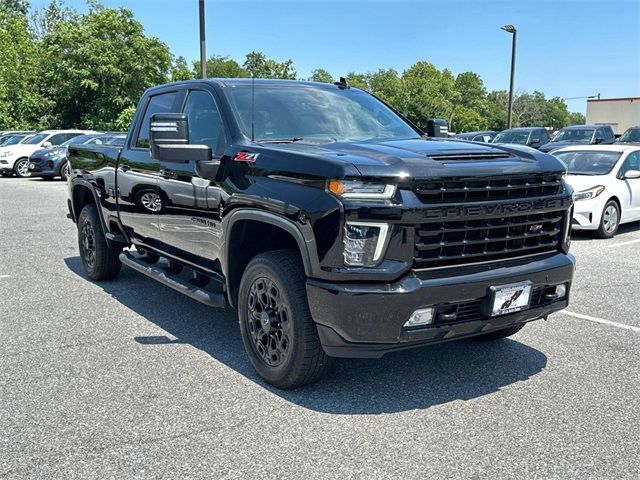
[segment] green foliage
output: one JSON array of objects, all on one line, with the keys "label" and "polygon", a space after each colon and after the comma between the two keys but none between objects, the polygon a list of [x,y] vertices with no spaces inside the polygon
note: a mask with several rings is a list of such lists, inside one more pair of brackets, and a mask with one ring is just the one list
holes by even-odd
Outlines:
[{"label": "green foliage", "polygon": [[136,106],[130,106],[122,110],[116,119],[114,123],[115,130],[120,131],[128,131],[136,111]]},{"label": "green foliage", "polygon": [[172,59],[171,70],[171,81],[189,80],[194,78],[193,72],[191,70],[188,66],[186,59],[182,56]]},{"label": "green foliage", "polygon": [[263,53],[253,51],[246,55],[245,61],[243,64],[244,69],[256,78],[283,79],[288,79],[295,80],[297,74],[293,66],[293,61],[289,59],[283,62],[279,62],[275,60],[266,58]]},{"label": "green foliage", "polygon": [[[248,77],[251,75],[234,60],[223,56],[213,55],[206,60],[206,76],[209,78],[241,78]],[[193,62],[193,78],[200,78],[200,60]]]},{"label": "green foliage", "polygon": [[585,115],[579,112],[571,112],[569,115],[569,120],[568,124],[571,125],[577,125],[584,124],[586,123],[586,119]]},{"label": "green foliage", "polygon": [[332,75],[328,71],[320,68],[314,70],[309,78],[310,81],[325,83],[332,83],[333,81]]}]

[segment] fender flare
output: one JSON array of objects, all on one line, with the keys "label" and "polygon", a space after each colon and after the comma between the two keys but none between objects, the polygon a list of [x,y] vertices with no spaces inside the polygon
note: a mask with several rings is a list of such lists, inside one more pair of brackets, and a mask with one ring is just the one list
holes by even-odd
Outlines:
[{"label": "fender flare", "polygon": [[282,229],[291,235],[295,240],[298,246],[306,275],[311,277],[318,264],[315,243],[315,238],[310,228],[306,234],[291,220],[281,215],[266,211],[252,208],[239,208],[230,213],[228,216],[224,217],[221,223],[221,228],[224,233],[220,247],[220,262],[226,284],[227,292],[230,287],[229,282],[228,268],[229,250],[229,237],[235,223],[244,220],[251,220],[266,223]]},{"label": "fender flare", "polygon": [[[73,219],[76,224],[80,213],[76,211],[76,207],[75,188],[79,186],[86,188],[91,192],[102,227],[105,234],[110,233],[110,229],[108,227],[104,217],[99,196],[98,196],[95,185],[88,181],[77,177],[74,177],[71,182],[72,185],[71,190],[71,204]],[[107,243],[110,243],[109,238],[106,238]]]}]

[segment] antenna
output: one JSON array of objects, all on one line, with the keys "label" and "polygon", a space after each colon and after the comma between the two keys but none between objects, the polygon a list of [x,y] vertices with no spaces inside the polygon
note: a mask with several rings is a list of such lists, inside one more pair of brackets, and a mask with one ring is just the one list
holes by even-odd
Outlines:
[{"label": "antenna", "polygon": [[338,82],[334,82],[334,85],[338,86],[341,89],[346,89],[350,88],[350,87],[347,81],[344,77],[340,77]]},{"label": "antenna", "polygon": [[255,77],[253,73],[252,74],[252,101],[251,122],[251,142],[255,141]]}]

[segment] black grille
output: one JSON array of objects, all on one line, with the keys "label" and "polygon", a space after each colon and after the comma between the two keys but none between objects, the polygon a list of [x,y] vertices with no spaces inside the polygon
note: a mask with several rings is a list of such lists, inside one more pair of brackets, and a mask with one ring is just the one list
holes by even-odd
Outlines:
[{"label": "black grille", "polygon": [[560,246],[563,227],[563,211],[509,216],[501,218],[484,219],[450,220],[420,225],[415,228],[414,266],[418,268],[427,268],[456,265],[511,258],[523,255],[556,251]]},{"label": "black grille", "polygon": [[[482,298],[456,304],[446,304],[436,306],[436,314],[434,322],[435,324],[468,322],[470,321],[483,320],[490,317],[484,313],[483,306],[487,299]],[[529,309],[539,308],[553,303],[555,299],[547,299],[544,294],[553,293],[555,287],[536,287],[532,289]],[[455,320],[442,319],[442,315],[450,315],[455,314]]]},{"label": "black grille", "polygon": [[423,203],[440,203],[515,199],[519,199],[558,194],[562,191],[561,174],[532,174],[531,175],[486,177],[482,178],[456,178],[444,181],[425,181],[414,186],[414,192]]}]

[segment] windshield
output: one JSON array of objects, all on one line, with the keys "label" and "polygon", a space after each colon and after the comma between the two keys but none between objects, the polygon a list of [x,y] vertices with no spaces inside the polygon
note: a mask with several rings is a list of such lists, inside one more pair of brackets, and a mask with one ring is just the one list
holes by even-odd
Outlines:
[{"label": "windshield", "polygon": [[123,146],[125,142],[126,137],[124,136],[117,136],[119,137],[114,137],[105,143],[108,145],[110,145]]},{"label": "windshield", "polygon": [[499,133],[492,141],[492,143],[507,143],[522,144],[526,144],[529,136],[529,131],[505,131]]},{"label": "windshield", "polygon": [[0,145],[5,146],[14,145],[19,143],[24,139],[28,137],[30,135],[12,135],[14,136],[10,136],[3,140],[2,144]]},{"label": "windshield", "polygon": [[568,174],[581,175],[605,175],[611,172],[616,163],[621,156],[621,152],[605,151],[565,151],[553,154],[562,161],[567,168]]},{"label": "windshield", "polygon": [[69,145],[79,145],[87,143],[90,140],[96,137],[95,133],[91,135],[87,134],[88,135],[79,135],[72,138],[64,142],[59,145],[61,147],[65,147]]},{"label": "windshield", "polygon": [[22,143],[25,143],[23,144],[35,145],[40,143],[50,135],[42,132],[41,134],[37,134],[35,135],[30,139]]},{"label": "windshield", "polygon": [[640,128],[636,128],[632,129],[629,129],[620,137],[618,141],[621,142],[636,142],[640,143]]},{"label": "windshield", "polygon": [[592,139],[594,133],[594,129],[561,129],[552,140],[552,142],[557,142],[586,143],[590,143]]},{"label": "windshield", "polygon": [[[255,87],[254,118],[256,141],[299,140],[303,141],[312,138],[327,142],[340,141],[362,141],[380,138],[420,138],[419,133],[412,128],[399,116],[374,97],[364,92],[353,89],[334,89],[307,87],[300,85],[261,85]],[[250,85],[228,88],[229,98],[238,115],[241,127],[245,135],[251,139],[252,123],[252,89]]]}]

